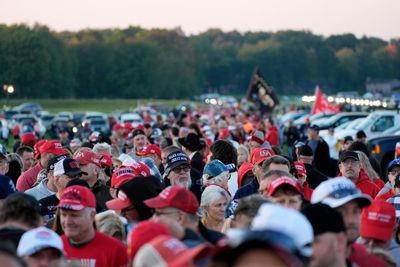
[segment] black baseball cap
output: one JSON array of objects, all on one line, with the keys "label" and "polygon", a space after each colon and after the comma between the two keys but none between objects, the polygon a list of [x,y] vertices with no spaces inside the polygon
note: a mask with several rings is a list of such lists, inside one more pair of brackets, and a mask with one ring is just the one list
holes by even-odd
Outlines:
[{"label": "black baseball cap", "polygon": [[320,129],[319,126],[314,124],[315,125],[312,125],[308,128],[314,130],[318,132],[319,132]]},{"label": "black baseball cap", "polygon": [[167,157],[167,162],[165,171],[164,175],[167,176],[169,175],[170,171],[180,166],[185,165],[190,165],[190,164],[189,160],[186,154],[181,151],[177,151],[170,153]]},{"label": "black baseball cap", "polygon": [[46,170],[48,172],[52,170],[54,170],[54,168],[55,164],[61,160],[66,158],[66,155],[62,155],[60,156],[56,156],[52,158],[48,161],[48,164]]},{"label": "black baseball cap", "polygon": [[337,211],[329,206],[325,204],[320,203],[316,203],[308,206],[302,211],[312,225],[314,233],[314,236],[330,232],[331,233],[336,233],[345,232],[346,229],[343,220],[342,215]]},{"label": "black baseball cap", "polygon": [[313,156],[313,152],[310,146],[306,145],[305,145],[298,147],[298,154],[304,156]]},{"label": "black baseball cap", "polygon": [[340,157],[339,162],[338,160],[338,164],[349,158],[351,158],[357,161],[359,161],[358,154],[356,152],[352,151],[344,151]]}]

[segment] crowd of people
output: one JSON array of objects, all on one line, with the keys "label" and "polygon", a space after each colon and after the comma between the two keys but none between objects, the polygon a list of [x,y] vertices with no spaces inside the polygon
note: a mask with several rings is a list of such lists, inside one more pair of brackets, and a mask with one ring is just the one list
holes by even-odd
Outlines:
[{"label": "crowd of people", "polygon": [[133,128],[130,123],[113,125],[111,136],[96,132],[90,133],[85,140],[77,139],[69,129],[60,129],[58,139],[40,141],[33,132],[24,133],[16,143],[13,153],[7,153],[4,144],[0,146],[0,266],[108,266],[112,267],[203,266],[314,266],[400,266],[400,159],[391,160],[383,175],[374,157],[368,151],[364,138],[347,137],[340,143],[333,144],[336,150],[332,152],[330,141],[319,136],[319,126],[308,124],[300,130],[291,122],[281,131],[272,117],[258,117],[243,113],[214,116],[201,115],[194,112],[186,114],[175,121],[151,121]]}]

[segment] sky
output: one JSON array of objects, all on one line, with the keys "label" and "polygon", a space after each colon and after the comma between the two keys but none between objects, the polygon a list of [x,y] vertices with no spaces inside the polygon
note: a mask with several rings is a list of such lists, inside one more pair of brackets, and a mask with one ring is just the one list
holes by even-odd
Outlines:
[{"label": "sky", "polygon": [[210,28],[219,28],[225,31],[262,31],[275,32],[279,30],[308,30],[316,34],[326,36],[334,34],[352,33],[359,37],[365,36],[381,38],[387,40],[394,38],[400,38],[400,0],[270,0],[135,0],[7,0],[0,0],[0,24],[7,24],[24,23],[30,25],[37,23],[48,26],[52,30],[61,31],[66,30],[75,31],[88,28],[98,29],[111,28],[126,28],[130,26],[139,26],[147,29],[154,28],[162,28],[169,29],[180,27],[187,34],[197,34],[205,31]]}]

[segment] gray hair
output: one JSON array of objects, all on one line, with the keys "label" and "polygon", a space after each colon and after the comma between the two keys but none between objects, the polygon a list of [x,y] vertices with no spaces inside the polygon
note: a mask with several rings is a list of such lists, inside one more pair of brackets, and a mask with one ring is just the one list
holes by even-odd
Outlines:
[{"label": "gray hair", "polygon": [[251,218],[255,217],[260,206],[265,203],[270,203],[271,201],[265,197],[258,194],[255,194],[239,199],[237,206],[234,212],[234,216],[242,215],[242,214],[247,216]]},{"label": "gray hair", "polygon": [[108,144],[104,142],[102,143],[98,143],[94,145],[93,149],[92,149],[95,154],[98,154],[100,152],[104,152],[108,154],[109,155],[111,155],[111,146]]},{"label": "gray hair", "polygon": [[212,184],[217,184],[223,186],[225,186],[228,181],[230,176],[229,171],[225,171],[216,176],[212,177],[208,174],[203,174],[202,179],[203,185]]},{"label": "gray hair", "polygon": [[219,186],[215,185],[210,185],[206,187],[201,196],[201,202],[200,206],[203,207],[207,207],[209,206],[219,198],[222,196],[226,198],[228,202],[229,202],[231,198],[229,194],[226,190]]}]

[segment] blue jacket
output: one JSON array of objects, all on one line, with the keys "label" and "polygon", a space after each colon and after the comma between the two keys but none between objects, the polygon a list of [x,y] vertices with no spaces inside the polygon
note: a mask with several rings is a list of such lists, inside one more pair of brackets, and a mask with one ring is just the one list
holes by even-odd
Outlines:
[{"label": "blue jacket", "polygon": [[11,179],[7,176],[3,175],[0,175],[0,199],[4,199],[5,198],[10,194],[14,193],[16,190],[15,186]]},{"label": "blue jacket", "polygon": [[238,189],[233,198],[235,201],[235,199],[239,199],[253,194],[258,193],[259,185],[258,181],[255,177],[250,183]]}]

